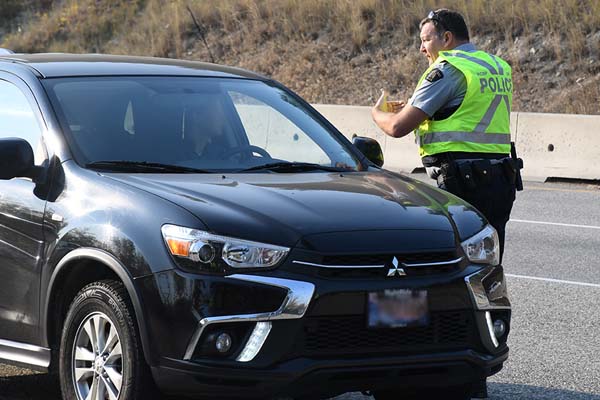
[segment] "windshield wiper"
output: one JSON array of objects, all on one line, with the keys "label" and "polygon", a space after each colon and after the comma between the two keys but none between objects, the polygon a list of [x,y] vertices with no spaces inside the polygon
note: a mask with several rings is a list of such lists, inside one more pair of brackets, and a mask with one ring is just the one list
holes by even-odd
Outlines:
[{"label": "windshield wiper", "polygon": [[350,171],[346,168],[333,167],[329,166],[325,166],[313,163],[295,162],[275,162],[271,163],[259,165],[237,171],[238,172],[243,172],[265,170],[276,172],[300,172],[314,170],[320,170],[334,172],[339,172]]},{"label": "windshield wiper", "polygon": [[86,164],[86,168],[117,171],[140,172],[151,172],[174,173],[210,173],[211,171],[175,165],[160,163],[141,161],[129,161],[121,160],[119,161],[111,160],[105,161],[97,161]]}]

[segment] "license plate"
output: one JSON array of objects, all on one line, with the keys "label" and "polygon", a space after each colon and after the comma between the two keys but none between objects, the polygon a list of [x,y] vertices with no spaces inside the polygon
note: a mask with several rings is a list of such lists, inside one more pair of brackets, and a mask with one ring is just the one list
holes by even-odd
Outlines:
[{"label": "license plate", "polygon": [[429,323],[429,311],[427,294],[427,290],[397,289],[376,292],[370,292],[368,295],[368,328],[390,328],[405,327],[424,326]]}]

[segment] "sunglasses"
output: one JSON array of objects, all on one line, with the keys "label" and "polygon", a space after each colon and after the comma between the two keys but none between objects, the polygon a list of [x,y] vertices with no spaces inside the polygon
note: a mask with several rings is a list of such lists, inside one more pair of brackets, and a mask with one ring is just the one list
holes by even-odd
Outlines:
[{"label": "sunglasses", "polygon": [[448,28],[440,18],[438,15],[438,13],[434,11],[430,11],[428,15],[427,14],[427,19],[437,22],[444,30],[448,31]]}]

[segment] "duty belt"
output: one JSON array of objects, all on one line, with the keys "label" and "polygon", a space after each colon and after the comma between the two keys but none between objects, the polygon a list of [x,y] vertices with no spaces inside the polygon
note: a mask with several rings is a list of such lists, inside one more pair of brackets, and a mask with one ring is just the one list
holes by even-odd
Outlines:
[{"label": "duty belt", "polygon": [[501,159],[468,159],[456,160],[445,163],[439,168],[438,173],[435,177],[439,185],[454,193],[459,193],[465,191],[475,190],[479,186],[485,186],[490,184],[493,178],[504,175],[509,184],[515,184],[517,170],[517,166],[511,157],[505,157]]}]

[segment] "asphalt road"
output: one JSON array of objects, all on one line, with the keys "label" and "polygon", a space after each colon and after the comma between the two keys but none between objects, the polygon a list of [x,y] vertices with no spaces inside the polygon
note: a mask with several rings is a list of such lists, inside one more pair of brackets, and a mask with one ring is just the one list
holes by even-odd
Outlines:
[{"label": "asphalt road", "polygon": [[[600,186],[526,182],[526,190],[519,193],[507,231],[507,240],[504,264],[513,303],[513,321],[509,343],[511,350],[509,360],[501,372],[490,379],[489,392],[491,400],[577,400],[581,399],[600,400]],[[11,367],[0,365],[0,400],[60,400],[58,384],[47,375]],[[358,393],[350,393],[336,398],[336,400],[366,400],[372,398]]]}]

